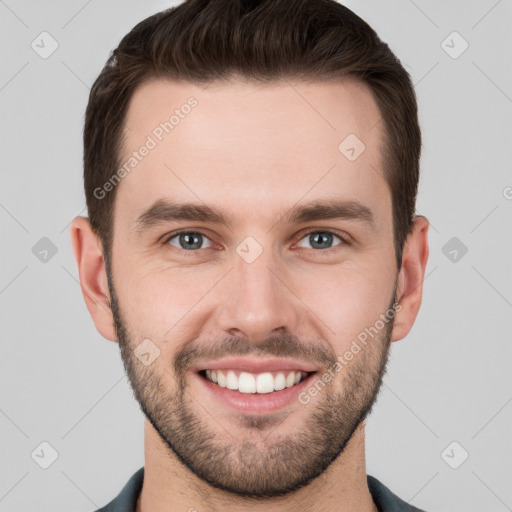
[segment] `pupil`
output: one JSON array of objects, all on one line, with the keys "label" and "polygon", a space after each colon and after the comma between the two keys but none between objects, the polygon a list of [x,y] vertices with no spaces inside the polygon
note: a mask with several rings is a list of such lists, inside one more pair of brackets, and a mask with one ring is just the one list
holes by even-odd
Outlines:
[{"label": "pupil", "polygon": [[321,233],[319,234],[315,234],[311,236],[312,242],[312,246],[315,247],[315,245],[321,245],[322,243],[322,241],[318,242],[317,240],[319,239],[321,240],[324,236],[324,242],[328,242],[331,235],[328,233]]},{"label": "pupil", "polygon": [[186,250],[187,249],[200,248],[201,243],[200,241],[199,234],[182,234],[181,237],[182,244]]}]

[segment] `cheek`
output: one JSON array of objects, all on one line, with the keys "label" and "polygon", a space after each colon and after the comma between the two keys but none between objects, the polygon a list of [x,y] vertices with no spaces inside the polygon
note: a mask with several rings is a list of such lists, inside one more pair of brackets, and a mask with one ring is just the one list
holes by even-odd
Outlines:
[{"label": "cheek", "polygon": [[[126,322],[133,332],[140,336],[163,340],[173,339],[177,342],[200,334],[201,327],[219,303],[216,297],[223,290],[222,276],[226,274],[228,266],[208,265],[202,266],[192,264],[188,267],[173,268],[166,264],[144,264],[140,258],[133,254],[116,260],[116,287]],[[283,269],[282,274],[285,281],[303,302],[303,306],[295,299],[290,298],[296,308],[302,308],[312,323],[316,322],[327,338],[334,340],[343,348],[364,329],[373,325],[388,306],[393,285],[392,258],[383,258],[381,252],[370,250],[347,259],[338,265],[309,264],[300,268]],[[231,285],[226,281],[223,287]]]},{"label": "cheek", "polygon": [[[207,271],[200,271],[196,268],[184,269],[174,269],[166,267],[157,267],[141,269],[142,265],[131,268],[128,272],[129,278],[124,281],[120,288],[120,299],[127,316],[127,321],[134,331],[161,341],[168,338],[175,337],[189,324],[193,314],[201,311],[200,302],[211,290],[212,284],[216,282],[222,274],[217,278],[218,271],[211,268]],[[191,333],[187,332],[186,336],[190,337]]]},{"label": "cheek", "polygon": [[342,350],[366,328],[372,327],[380,317],[388,308],[393,288],[393,272],[380,268],[366,267],[363,272],[361,268],[350,268],[346,266],[337,268],[333,267],[328,270],[319,271],[297,280],[299,295],[302,299],[329,328],[326,333],[338,350]]}]

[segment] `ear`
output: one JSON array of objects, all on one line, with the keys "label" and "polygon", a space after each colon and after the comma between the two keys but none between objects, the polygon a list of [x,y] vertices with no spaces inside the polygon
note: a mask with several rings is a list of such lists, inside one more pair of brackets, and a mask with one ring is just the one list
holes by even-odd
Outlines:
[{"label": "ear", "polygon": [[117,341],[112,312],[110,308],[110,296],[101,241],[93,231],[88,219],[84,217],[77,217],[72,221],[70,232],[74,255],[78,268],[80,283],[85,303],[99,333],[104,337],[112,341]]},{"label": "ear", "polygon": [[397,307],[391,340],[396,341],[403,339],[410,331],[417,316],[422,300],[423,282],[429,253],[428,240],[428,230],[429,224],[427,218],[423,216],[416,216],[413,228],[405,243],[402,258],[402,265],[398,276],[397,299],[399,303]]}]

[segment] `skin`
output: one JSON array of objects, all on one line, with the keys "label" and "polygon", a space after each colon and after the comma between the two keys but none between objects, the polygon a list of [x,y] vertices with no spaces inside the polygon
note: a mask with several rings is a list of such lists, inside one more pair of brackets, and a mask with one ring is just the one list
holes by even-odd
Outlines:
[{"label": "skin", "polygon": [[[129,107],[122,161],[142,145],[154,128],[194,95],[199,104],[117,185],[114,213],[114,239],[109,282],[101,245],[85,217],[76,217],[70,230],[85,302],[98,331],[108,340],[117,341],[133,388],[145,415],[145,479],[136,511],[190,510],[207,511],[289,511],[297,509],[323,511],[377,511],[366,483],[364,421],[380,387],[390,343],[404,338],[411,329],[421,305],[422,287],[428,256],[428,219],[418,215],[404,248],[401,269],[397,273],[393,243],[391,199],[381,162],[383,123],[373,95],[364,84],[348,80],[341,82],[279,83],[263,86],[240,81],[211,83],[207,88],[192,83],[152,80],[135,91]],[[352,342],[396,301],[400,302],[393,319],[305,405],[297,400],[274,415],[243,415],[210,397],[191,372],[191,364],[231,355],[308,357],[321,375],[350,348]],[[203,203],[224,210],[237,220],[232,228],[196,221],[167,222],[137,232],[135,225],[139,215],[159,198]],[[359,201],[373,212],[374,225],[352,219],[314,220],[297,225],[284,222],[281,217],[297,203],[339,198]],[[185,228],[203,233],[202,248],[186,251],[178,236],[162,244],[174,231]],[[337,147],[352,132],[367,146],[357,160],[349,161]],[[159,348],[161,354],[148,366],[141,364],[133,350],[146,338]],[[241,258],[235,248],[250,235],[264,250],[251,264]],[[348,244],[335,236],[315,251],[309,235],[327,230],[345,236]],[[213,465],[205,462],[213,454]]]}]

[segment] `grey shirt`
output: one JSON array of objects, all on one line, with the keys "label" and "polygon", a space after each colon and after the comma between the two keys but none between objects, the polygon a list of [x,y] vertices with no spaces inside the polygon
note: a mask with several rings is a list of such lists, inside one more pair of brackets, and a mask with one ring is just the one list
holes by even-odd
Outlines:
[{"label": "grey shirt", "polygon": [[[94,512],[136,512],[136,506],[138,498],[142,488],[144,473],[144,467],[142,467],[134,473],[117,496],[113,500],[103,507]],[[385,486],[381,482],[371,475],[367,475],[368,486],[374,502],[380,512],[425,512],[407,503],[394,494]]]}]

